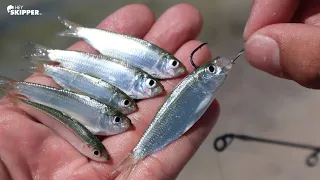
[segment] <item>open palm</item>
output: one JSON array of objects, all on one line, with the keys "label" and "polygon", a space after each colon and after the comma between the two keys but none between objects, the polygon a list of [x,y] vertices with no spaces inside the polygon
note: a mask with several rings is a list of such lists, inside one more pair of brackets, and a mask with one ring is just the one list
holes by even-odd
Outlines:
[{"label": "open palm", "polygon": [[[122,134],[104,138],[103,143],[113,159],[106,163],[99,163],[88,159],[77,151],[73,146],[57,135],[50,129],[40,123],[35,119],[51,118],[31,107],[19,103],[18,107],[11,104],[7,98],[1,99],[0,112],[0,180],[15,179],[88,179],[92,180],[107,179],[109,174],[115,167],[130,151],[135,145],[153,118],[159,106],[164,99],[165,95],[160,97],[138,101],[139,111],[129,115],[135,128]],[[195,40],[201,29],[202,21],[200,13],[190,5],[183,4],[177,5],[169,9],[155,22],[155,17],[147,6],[137,4],[125,6],[109,16],[98,25],[99,29],[104,29],[145,39],[163,48],[172,53],[185,64],[189,72],[194,69],[189,62],[190,53],[202,42]],[[219,113],[218,103],[214,101],[213,105],[196,125],[182,137],[159,152],[151,155],[138,164],[129,178],[134,179],[174,179],[192,156],[209,133],[215,122]],[[26,81],[58,87],[50,78],[36,74],[29,77]],[[197,63],[201,64],[211,59],[209,49],[204,47],[195,56]],[[79,41],[69,49],[91,52],[96,52],[85,42]],[[167,93],[171,91],[182,78],[162,81]]]}]

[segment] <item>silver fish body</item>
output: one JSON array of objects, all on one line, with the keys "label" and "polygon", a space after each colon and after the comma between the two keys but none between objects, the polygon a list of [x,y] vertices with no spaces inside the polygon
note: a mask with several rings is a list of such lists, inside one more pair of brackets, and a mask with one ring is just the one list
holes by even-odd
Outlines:
[{"label": "silver fish body", "polygon": [[176,87],[168,96],[156,114],[154,118],[142,137],[134,148],[124,161],[119,165],[114,173],[133,166],[138,162],[150,154],[158,151],[177,139],[181,136],[195,124],[205,112],[214,99],[218,90],[223,84],[232,65],[228,59],[219,57],[214,60],[200,67],[193,72],[181,81]]},{"label": "silver fish body", "polygon": [[19,99],[24,103],[29,105],[45,113],[54,118],[55,121],[50,120],[52,119],[42,118],[38,119],[41,123],[53,130],[58,135],[67,141],[73,146],[81,153],[90,159],[101,162],[109,161],[110,157],[104,146],[97,137],[94,136],[87,128],[77,121],[72,119],[65,115],[61,112],[47,106],[24,99]]},{"label": "silver fish body", "polygon": [[[137,145],[133,150],[134,158],[143,158],[152,153],[161,149],[170,143],[177,139],[193,126],[197,122],[207,109],[215,98],[217,90],[221,87],[227,77],[227,73],[231,66],[230,60],[220,58],[203,66],[196,70],[184,79],[173,91],[167,98],[155,116],[152,122]],[[215,72],[210,72],[209,67],[214,67]]]},{"label": "silver fish body", "polygon": [[124,92],[129,96],[134,99],[143,99],[157,96],[163,93],[164,89],[161,83],[143,71],[129,64],[118,59],[113,58],[102,55],[97,55],[83,52],[63,50],[49,49],[45,47],[39,45],[33,44],[34,48],[33,47],[34,53],[29,56],[34,61],[51,61],[58,62],[62,66],[69,69],[79,72],[85,73],[99,78],[115,86]]},{"label": "silver fish body", "polygon": [[131,120],[121,113],[110,107],[94,99],[84,95],[62,89],[58,89],[56,88],[28,82],[14,81],[4,77],[0,77],[0,89],[13,90],[13,93],[24,97],[31,101],[53,108],[63,113],[68,116],[77,120],[93,133],[93,134],[98,135],[110,135],[117,134],[123,132],[128,129],[132,125]]},{"label": "silver fish body", "polygon": [[83,27],[72,22],[68,20],[59,18],[61,22],[70,29],[58,34],[61,36],[70,36],[80,38],[82,38],[102,54],[113,57],[118,58],[122,60],[132,64],[142,69],[149,74],[156,78],[160,79],[164,79],[177,77],[182,75],[186,73],[186,69],[184,65],[174,56],[163,49],[159,47],[144,40],[130,36],[99,29]]},{"label": "silver fish body", "polygon": [[51,77],[55,82],[65,89],[78,92],[82,92],[91,97],[101,102],[111,106],[116,109],[125,114],[128,114],[137,111],[137,106],[134,100],[132,99],[119,89],[112,85],[98,78],[82,73],[77,72],[72,70],[61,67],[44,64],[40,71],[44,74]]}]

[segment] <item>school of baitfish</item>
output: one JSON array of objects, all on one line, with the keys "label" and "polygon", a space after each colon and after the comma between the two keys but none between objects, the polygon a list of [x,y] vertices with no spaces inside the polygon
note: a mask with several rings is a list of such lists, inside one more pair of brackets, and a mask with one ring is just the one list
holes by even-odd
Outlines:
[{"label": "school of baitfish", "polygon": [[[134,100],[152,98],[164,94],[164,88],[159,80],[179,77],[187,73],[185,66],[174,56],[161,48],[144,40],[133,37],[99,29],[83,27],[68,20],[58,18],[68,29],[58,35],[82,38],[102,54],[98,55],[84,52],[66,50],[52,49],[30,42],[33,50],[25,57],[35,64],[34,72],[48,76],[62,88],[58,88],[22,81],[18,81],[5,77],[0,77],[0,89],[8,93],[10,98],[18,100],[18,102],[36,109],[50,116],[53,120],[38,120],[43,124],[52,129],[85,156],[95,161],[104,162],[111,158],[105,147],[94,135],[110,136],[124,132],[132,127],[132,122],[126,115],[136,112],[139,108]],[[222,57],[218,57],[199,67],[194,64],[192,56],[203,44],[194,51],[191,56],[191,62],[196,69],[182,80],[167,97],[159,108],[151,123],[137,144],[111,174],[113,176],[125,171],[122,175],[127,177],[136,164],[147,156],[160,150],[183,135],[187,131],[198,121],[213,101],[218,90],[223,84],[234,61]]]}]

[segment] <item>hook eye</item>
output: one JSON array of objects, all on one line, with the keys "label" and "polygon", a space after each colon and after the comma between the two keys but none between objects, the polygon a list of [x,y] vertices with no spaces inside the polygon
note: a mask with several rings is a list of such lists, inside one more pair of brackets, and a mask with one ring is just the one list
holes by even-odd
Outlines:
[{"label": "hook eye", "polygon": [[222,136],[221,136],[215,139],[214,143],[214,147],[217,152],[221,152],[225,150],[231,143],[233,140],[233,135],[227,135],[229,134]]},{"label": "hook eye", "polygon": [[311,154],[311,155],[306,158],[306,162],[307,166],[311,167],[315,167],[317,164],[319,160],[318,153],[319,155],[319,151],[315,151],[315,152]]}]

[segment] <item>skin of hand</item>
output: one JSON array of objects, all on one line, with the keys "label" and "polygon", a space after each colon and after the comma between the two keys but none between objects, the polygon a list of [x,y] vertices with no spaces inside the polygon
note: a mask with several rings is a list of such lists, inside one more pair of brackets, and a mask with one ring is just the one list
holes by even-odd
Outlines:
[{"label": "skin of hand", "polygon": [[[34,179],[66,179],[89,180],[107,179],[110,173],[124,158],[136,144],[153,118],[159,106],[166,96],[138,101],[139,111],[130,115],[135,128],[127,132],[102,139],[113,160],[104,164],[89,160],[81,154],[72,146],[44,125],[38,123],[36,119],[45,118],[51,118],[31,107],[24,105],[13,105],[7,97],[3,98],[0,102],[0,180],[17,179],[21,180]],[[156,21],[153,13],[148,7],[138,4],[132,4],[119,9],[101,22],[97,27],[145,39],[163,48],[172,53],[185,64],[190,73],[193,69],[189,61],[190,54],[201,42],[194,40],[200,32],[202,25],[202,18],[200,13],[193,7],[187,4],[179,4],[170,8]],[[219,115],[219,105],[215,100],[204,116],[185,134],[179,139],[160,151],[149,156],[136,166],[129,179],[145,179],[152,180],[173,179],[177,177],[179,173],[194,154],[212,129]],[[34,74],[25,81],[58,87],[51,79],[39,74]],[[211,59],[211,55],[208,47],[204,47],[195,54],[196,63],[201,64]],[[97,52],[82,40],[72,45],[69,49],[95,53]],[[162,81],[167,93],[171,91],[183,77],[174,79]]]},{"label": "skin of hand", "polygon": [[276,76],[296,81],[303,86],[310,88],[320,88],[320,26],[320,0],[254,0],[252,6],[251,13],[244,32],[245,47],[247,59],[251,65],[261,70]]}]

